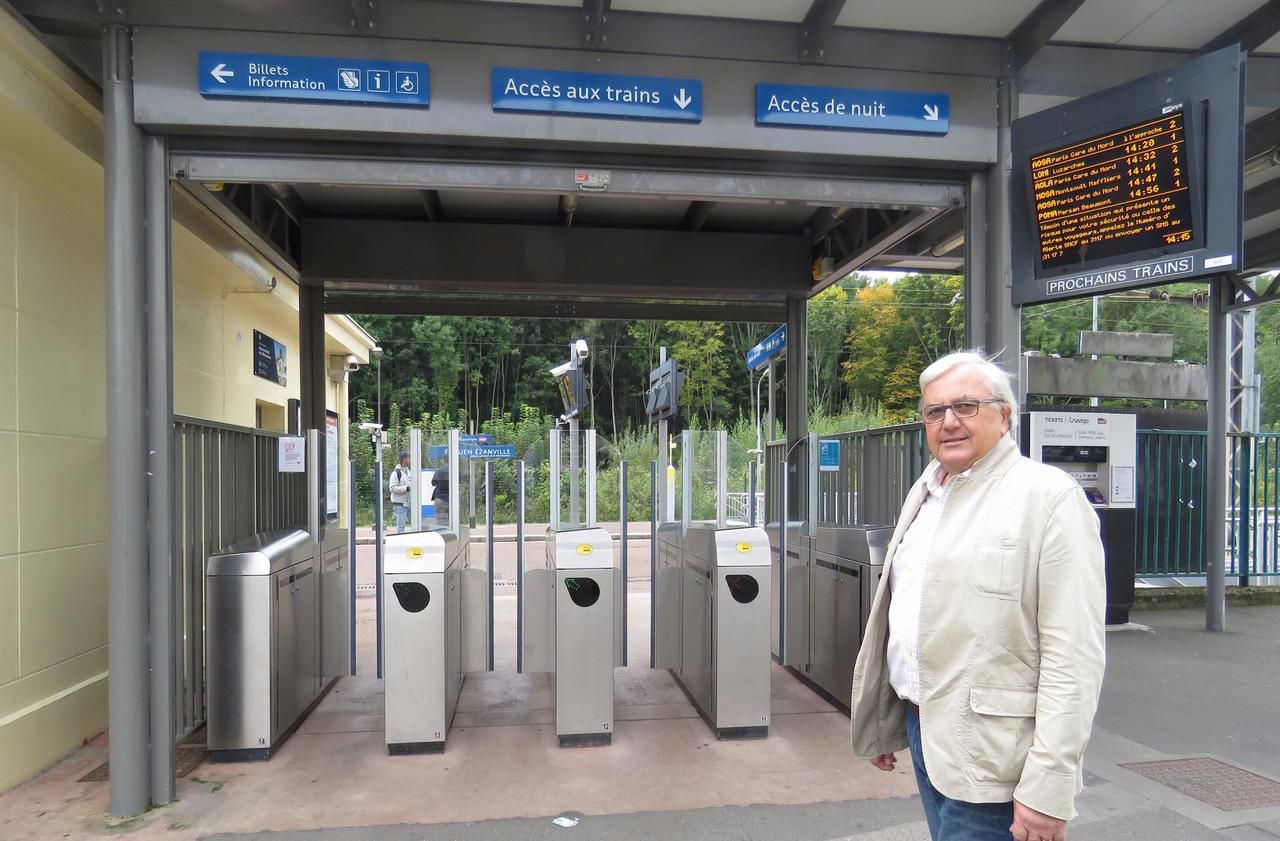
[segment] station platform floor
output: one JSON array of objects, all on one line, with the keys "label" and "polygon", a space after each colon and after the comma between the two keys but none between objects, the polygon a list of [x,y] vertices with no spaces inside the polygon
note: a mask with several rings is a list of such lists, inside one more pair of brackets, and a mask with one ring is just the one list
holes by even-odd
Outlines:
[{"label": "station platform floor", "polygon": [[[616,734],[611,747],[560,749],[555,745],[549,676],[514,674],[514,647],[503,642],[514,629],[514,596],[497,596],[497,671],[469,676],[444,755],[388,757],[383,743],[381,683],[373,676],[373,599],[359,599],[360,675],[340,681],[270,763],[201,765],[179,781],[179,801],[123,823],[107,819],[107,784],[78,781],[106,758],[106,738],[99,738],[39,777],[0,796],[0,839],[118,838],[237,841],[404,841],[566,839],[604,841],[748,839],[765,841],[922,841],[928,838],[908,761],[887,775],[849,754],[847,718],[785,670],[774,667],[772,730],[764,741],[717,742],[667,672],[648,669],[648,593],[633,585],[629,667],[616,671]],[[1109,665],[1103,700],[1086,763],[1086,785],[1069,838],[1101,841],[1229,838],[1235,841],[1273,841],[1280,836],[1280,733],[1273,714],[1280,700],[1280,607],[1234,609],[1228,635],[1206,635],[1199,611],[1134,614],[1149,627],[1108,634]],[[1215,759],[1248,775],[1222,778],[1222,785],[1241,796],[1227,809],[1212,806],[1213,767],[1196,797],[1149,779],[1133,763]],[[551,823],[558,816],[577,818],[579,825],[566,829]]]}]

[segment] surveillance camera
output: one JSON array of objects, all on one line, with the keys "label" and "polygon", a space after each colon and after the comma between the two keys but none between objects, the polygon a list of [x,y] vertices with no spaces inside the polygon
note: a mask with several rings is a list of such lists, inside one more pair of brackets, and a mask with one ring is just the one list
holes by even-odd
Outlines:
[{"label": "surveillance camera", "polygon": [[572,368],[572,363],[561,363],[563,364],[553,367],[549,372],[553,377],[558,378],[568,373]]},{"label": "surveillance camera", "polygon": [[354,372],[359,371],[361,367],[360,363],[353,358],[349,358],[345,364],[345,370],[348,372]]},{"label": "surveillance camera", "polygon": [[574,353],[580,361],[585,361],[589,355],[589,350],[587,342],[583,339],[575,340],[574,347]]},{"label": "surveillance camera", "polygon": [[359,424],[359,428],[363,431],[368,432],[374,432],[382,429],[382,424],[371,422],[363,422]]}]

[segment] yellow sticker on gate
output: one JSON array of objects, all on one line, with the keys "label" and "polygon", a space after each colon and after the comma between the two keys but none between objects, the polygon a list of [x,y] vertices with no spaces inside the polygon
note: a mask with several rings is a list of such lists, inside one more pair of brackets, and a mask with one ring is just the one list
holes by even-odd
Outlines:
[{"label": "yellow sticker on gate", "polygon": [[752,548],[750,542],[739,542],[736,544],[736,548],[739,553],[746,554],[750,552]]},{"label": "yellow sticker on gate", "polygon": [[586,556],[593,554],[593,548],[591,544],[584,543],[578,545],[576,550],[579,555]]},{"label": "yellow sticker on gate", "polygon": [[421,558],[424,554],[424,550],[422,548],[414,546],[416,547],[409,547],[405,553],[408,558],[415,559]]}]

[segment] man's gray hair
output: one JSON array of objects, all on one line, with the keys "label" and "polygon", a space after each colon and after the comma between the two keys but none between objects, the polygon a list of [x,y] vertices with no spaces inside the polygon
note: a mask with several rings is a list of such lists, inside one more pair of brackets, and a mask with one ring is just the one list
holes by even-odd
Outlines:
[{"label": "man's gray hair", "polygon": [[966,350],[952,353],[938,359],[923,370],[919,377],[921,413],[924,407],[923,396],[926,386],[956,368],[967,366],[979,371],[994,397],[998,399],[1011,408],[1009,437],[1016,439],[1016,432],[1019,414],[1019,408],[1008,372],[994,362],[995,356],[988,356],[980,350]]}]

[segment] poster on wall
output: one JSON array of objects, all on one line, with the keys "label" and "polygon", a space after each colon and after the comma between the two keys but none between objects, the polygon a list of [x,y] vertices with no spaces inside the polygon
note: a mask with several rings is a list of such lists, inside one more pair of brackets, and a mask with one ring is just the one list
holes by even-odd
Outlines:
[{"label": "poster on wall", "polygon": [[264,333],[254,329],[254,374],[284,387],[287,383],[287,350],[286,346]]},{"label": "poster on wall", "polygon": [[278,439],[278,473],[306,473],[306,438],[299,436],[283,436]]},{"label": "poster on wall", "polygon": [[339,417],[337,413],[330,411],[326,411],[326,513],[335,519],[338,515],[339,483]]}]

